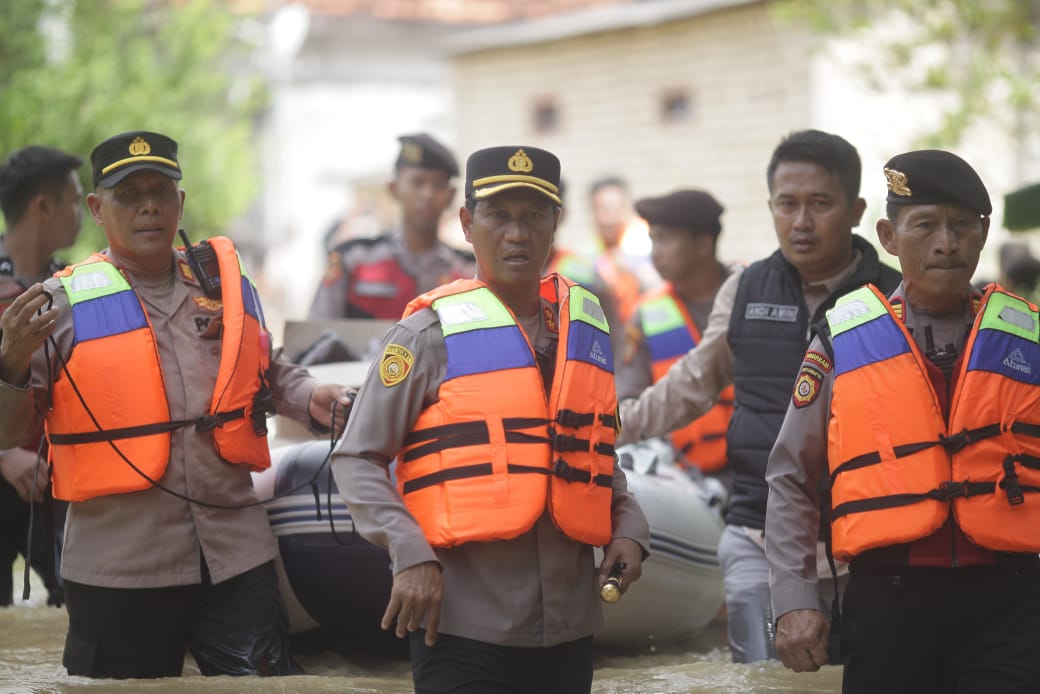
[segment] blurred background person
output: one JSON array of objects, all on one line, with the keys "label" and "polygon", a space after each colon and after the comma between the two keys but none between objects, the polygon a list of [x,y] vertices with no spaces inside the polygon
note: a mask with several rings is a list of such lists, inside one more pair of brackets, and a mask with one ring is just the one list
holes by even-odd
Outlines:
[{"label": "blurred background person", "polygon": [[[83,191],[77,172],[84,161],[79,157],[56,149],[40,146],[30,146],[11,152],[0,168],[0,206],[7,226],[0,240],[0,315],[19,294],[33,284],[42,281],[65,266],[53,253],[74,244],[81,227],[83,212],[81,201]],[[62,532],[65,504],[55,503],[50,493],[46,452],[42,447],[39,436],[24,447],[0,452],[0,605],[10,605],[13,600],[13,564],[19,553],[28,559],[48,590],[48,604],[60,605],[64,599],[57,565],[60,553],[60,541],[55,538]],[[32,524],[31,553],[29,549],[30,503],[38,505]],[[38,465],[38,452],[43,458]]]},{"label": "blurred background person", "polygon": [[[645,294],[637,304],[633,318],[625,328],[623,345],[617,358],[616,377],[619,399],[633,398],[662,377],[675,362],[700,343],[716,293],[731,270],[717,258],[717,241],[722,230],[721,217],[724,207],[707,191],[685,189],[661,197],[640,199],[635,206],[637,212],[647,222],[652,245],[651,256],[654,267],[664,281],[663,288]],[[709,412],[670,434],[681,464],[687,468],[694,467],[706,473],[720,473],[726,466],[726,433],[733,406],[733,388],[730,384],[720,394],[716,404]]]},{"label": "blurred background person", "polygon": [[611,325],[612,333],[619,332],[618,328],[630,319],[640,296],[645,291],[659,287],[661,281],[649,259],[649,242],[646,223],[634,213],[626,182],[619,177],[611,176],[597,180],[591,185],[589,195],[596,237],[600,247],[596,262],[596,270],[613,294],[613,299],[621,325]]},{"label": "blurred background person", "polygon": [[456,195],[453,180],[459,173],[457,161],[449,149],[426,133],[399,136],[401,147],[388,188],[400,211],[400,226],[380,235],[350,239],[341,243],[329,252],[324,276],[313,300],[308,317],[314,319],[359,318],[396,320],[400,318],[407,303],[417,295],[455,279],[472,277],[475,272],[475,261],[472,253],[449,246],[438,238],[440,219]]}]

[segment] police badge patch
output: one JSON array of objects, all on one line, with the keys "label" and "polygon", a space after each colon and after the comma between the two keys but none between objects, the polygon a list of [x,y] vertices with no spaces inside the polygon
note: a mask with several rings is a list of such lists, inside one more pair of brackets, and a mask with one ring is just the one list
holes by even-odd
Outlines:
[{"label": "police badge patch", "polygon": [[388,344],[380,361],[380,377],[384,387],[391,387],[403,381],[410,372],[415,359],[411,352],[402,346],[395,344]]},{"label": "police badge patch", "polygon": [[803,408],[811,404],[815,401],[819,394],[823,378],[823,374],[818,369],[811,365],[807,364],[803,364],[795,383],[793,398],[793,403],[796,408]]}]

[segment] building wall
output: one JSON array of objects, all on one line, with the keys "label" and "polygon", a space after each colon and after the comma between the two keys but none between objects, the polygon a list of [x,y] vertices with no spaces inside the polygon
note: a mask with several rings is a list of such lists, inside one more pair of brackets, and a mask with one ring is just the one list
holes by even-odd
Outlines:
[{"label": "building wall", "polygon": [[[559,242],[569,247],[588,248],[592,240],[587,191],[593,181],[605,175],[620,175],[628,181],[634,198],[662,194],[680,187],[699,187],[711,191],[725,206],[719,256],[732,260],[753,260],[775,250],[776,244],[766,204],[765,170],[771,151],[785,132],[811,126],[808,41],[796,28],[778,24],[761,2],[654,25],[602,32],[531,45],[503,47],[451,57],[455,97],[456,141],[461,156],[481,147],[509,143],[528,144],[548,149],[560,156],[567,190],[567,217]],[[680,90],[689,95],[690,115],[686,121],[665,122],[661,113],[661,100]],[[559,115],[558,126],[553,132],[537,132],[533,113],[537,104],[554,101]]]}]

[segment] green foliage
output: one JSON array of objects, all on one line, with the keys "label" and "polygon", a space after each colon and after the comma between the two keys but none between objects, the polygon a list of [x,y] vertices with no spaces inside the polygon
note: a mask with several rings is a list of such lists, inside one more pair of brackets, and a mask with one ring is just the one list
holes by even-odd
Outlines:
[{"label": "green foliage", "polygon": [[[113,134],[134,129],[156,130],[177,139],[187,195],[183,226],[195,240],[223,232],[231,221],[244,212],[257,191],[256,148],[252,141],[254,120],[267,97],[259,80],[231,74],[232,61],[245,49],[234,40],[235,19],[219,3],[197,0],[5,0],[0,27],[0,153],[31,144],[45,144],[81,155],[87,162],[81,171],[85,191],[92,189],[89,154],[94,145]],[[105,245],[103,235],[87,214],[78,244],[65,255],[74,261]],[[248,93],[247,99],[231,100],[231,93]]]},{"label": "green foliage", "polygon": [[1040,0],[780,0],[775,6],[778,17],[805,24],[822,34],[861,38],[871,45],[870,59],[861,64],[869,83],[880,85],[897,78],[908,88],[938,92],[953,98],[938,130],[925,136],[923,145],[957,144],[969,127],[981,121],[999,124],[1022,141],[1040,130]]}]

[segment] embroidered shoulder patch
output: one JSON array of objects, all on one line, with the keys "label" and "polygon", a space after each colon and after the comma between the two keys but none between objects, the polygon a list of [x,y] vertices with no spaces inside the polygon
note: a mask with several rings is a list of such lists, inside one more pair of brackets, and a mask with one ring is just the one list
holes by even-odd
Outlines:
[{"label": "embroidered shoulder patch", "polygon": [[391,387],[400,383],[407,377],[411,370],[414,360],[412,353],[401,345],[393,344],[388,344],[380,361],[380,377],[384,386]]},{"label": "embroidered shoulder patch", "polygon": [[805,356],[805,361],[810,362],[820,367],[821,370],[825,373],[829,372],[832,368],[832,363],[826,355],[811,349]]},{"label": "embroidered shoulder patch", "polygon": [[823,378],[823,373],[813,366],[809,364],[803,364],[795,383],[793,398],[793,403],[795,407],[800,409],[812,404],[819,395]]}]

